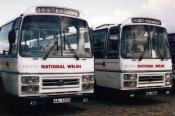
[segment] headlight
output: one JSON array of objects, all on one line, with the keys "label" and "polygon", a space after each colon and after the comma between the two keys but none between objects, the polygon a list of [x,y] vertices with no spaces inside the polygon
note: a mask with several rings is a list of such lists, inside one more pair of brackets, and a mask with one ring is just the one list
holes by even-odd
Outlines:
[{"label": "headlight", "polygon": [[39,90],[39,85],[25,85],[27,86],[22,86],[21,91],[27,93],[37,93]]},{"label": "headlight", "polygon": [[85,91],[90,91],[94,89],[94,83],[85,83],[83,84],[82,85],[82,90]]},{"label": "headlight", "polygon": [[124,74],[124,80],[136,80],[137,78],[137,74]]},{"label": "headlight", "polygon": [[137,83],[136,81],[124,81],[124,87],[136,87]]},{"label": "headlight", "polygon": [[82,82],[93,82],[94,80],[94,75],[83,75],[82,78]]},{"label": "headlight", "polygon": [[171,85],[172,84],[171,81],[166,81],[165,84],[167,85]]},{"label": "headlight", "polygon": [[21,78],[21,82],[24,84],[35,84],[39,83],[39,77],[37,76],[24,76]]},{"label": "headlight", "polygon": [[168,78],[171,78],[171,74],[170,73],[166,73],[165,76],[166,80]]},{"label": "headlight", "polygon": [[165,76],[165,85],[172,85],[172,74],[170,73],[166,73]]}]

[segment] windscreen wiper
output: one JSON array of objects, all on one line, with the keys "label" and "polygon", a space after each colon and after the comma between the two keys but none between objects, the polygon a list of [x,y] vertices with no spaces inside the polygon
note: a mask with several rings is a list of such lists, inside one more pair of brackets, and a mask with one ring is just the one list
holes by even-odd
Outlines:
[{"label": "windscreen wiper", "polygon": [[146,51],[145,49],[144,52],[143,51],[139,58],[139,62],[140,61],[142,60],[144,55],[145,55]]},{"label": "windscreen wiper", "polygon": [[57,44],[58,42],[59,41],[55,41],[54,43],[50,48],[46,54],[43,58],[43,60],[46,60],[51,52]]},{"label": "windscreen wiper", "polygon": [[[155,40],[153,40],[152,44],[153,42],[153,47],[155,51],[161,59],[162,60],[164,60],[164,58],[161,53],[159,49],[156,47]],[[154,37],[153,39],[155,39]]]},{"label": "windscreen wiper", "polygon": [[140,61],[144,58],[143,57],[148,49],[149,52],[149,44],[150,38],[148,38],[148,42],[147,43],[148,47],[145,48],[148,48],[144,50],[144,53],[143,51],[139,58],[139,62]]},{"label": "windscreen wiper", "polygon": [[155,46],[155,50],[158,55],[161,59],[162,60],[164,60],[164,58],[161,53],[159,49],[156,47]]},{"label": "windscreen wiper", "polygon": [[74,55],[77,60],[79,60],[79,57],[76,52],[71,46],[69,41],[66,39],[65,40],[68,46],[69,50],[73,51]]}]

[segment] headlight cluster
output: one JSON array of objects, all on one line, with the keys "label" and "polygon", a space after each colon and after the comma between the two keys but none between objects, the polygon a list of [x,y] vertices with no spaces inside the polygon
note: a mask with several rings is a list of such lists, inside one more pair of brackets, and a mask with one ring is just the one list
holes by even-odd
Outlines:
[{"label": "headlight cluster", "polygon": [[125,88],[132,88],[137,86],[137,74],[124,74],[123,77],[123,84]]},{"label": "headlight cluster", "polygon": [[137,79],[137,75],[135,74],[124,74],[124,80],[136,80]]},{"label": "headlight cluster", "polygon": [[94,88],[94,75],[83,75],[82,78],[82,90],[85,91],[92,91]]},{"label": "headlight cluster", "polygon": [[22,84],[21,89],[22,92],[25,93],[37,93],[39,90],[39,84],[38,86],[39,82],[39,77],[37,76],[22,76],[21,79]]},{"label": "headlight cluster", "polygon": [[170,73],[166,73],[165,76],[165,85],[170,86],[168,85],[172,85],[172,74]]},{"label": "headlight cluster", "polygon": [[29,93],[35,93],[39,91],[39,86],[37,85],[23,85],[22,88],[22,92]]},{"label": "headlight cluster", "polygon": [[86,75],[82,76],[82,82],[93,82],[94,80],[94,75]]},{"label": "headlight cluster", "polygon": [[22,83],[25,84],[35,84],[39,83],[39,77],[37,76],[23,76],[21,79]]}]

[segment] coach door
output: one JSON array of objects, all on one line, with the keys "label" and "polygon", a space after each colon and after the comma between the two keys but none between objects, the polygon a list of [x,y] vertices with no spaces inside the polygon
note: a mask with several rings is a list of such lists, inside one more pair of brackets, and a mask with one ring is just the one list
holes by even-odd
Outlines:
[{"label": "coach door", "polygon": [[105,74],[105,62],[106,58],[105,60],[106,56],[105,52],[106,50],[106,45],[107,35],[108,29],[106,28],[107,29],[102,29],[93,31],[93,38],[94,48],[95,64],[95,78],[98,86],[103,86],[105,85],[107,80],[106,81]]},{"label": "coach door", "polygon": [[105,69],[106,75],[105,73],[106,85],[108,87],[115,88],[120,85],[118,84],[116,84],[120,82],[119,69],[120,68],[119,65],[119,28],[117,27],[112,27],[109,31],[109,35],[107,41],[106,54],[105,65]]}]

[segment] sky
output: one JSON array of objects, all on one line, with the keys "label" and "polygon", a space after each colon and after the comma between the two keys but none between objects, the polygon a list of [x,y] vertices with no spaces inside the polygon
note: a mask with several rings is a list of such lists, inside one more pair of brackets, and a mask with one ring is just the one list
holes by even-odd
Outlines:
[{"label": "sky", "polygon": [[60,6],[73,8],[82,11],[86,17],[86,19],[91,27],[95,27],[100,25],[103,24],[107,24],[109,23],[116,24],[120,23],[129,17],[140,16],[155,18],[160,19],[166,27],[169,33],[175,33],[175,0],[0,0],[0,25],[2,25],[7,22],[18,16],[28,9],[29,8],[33,6],[40,5],[45,5]]}]

